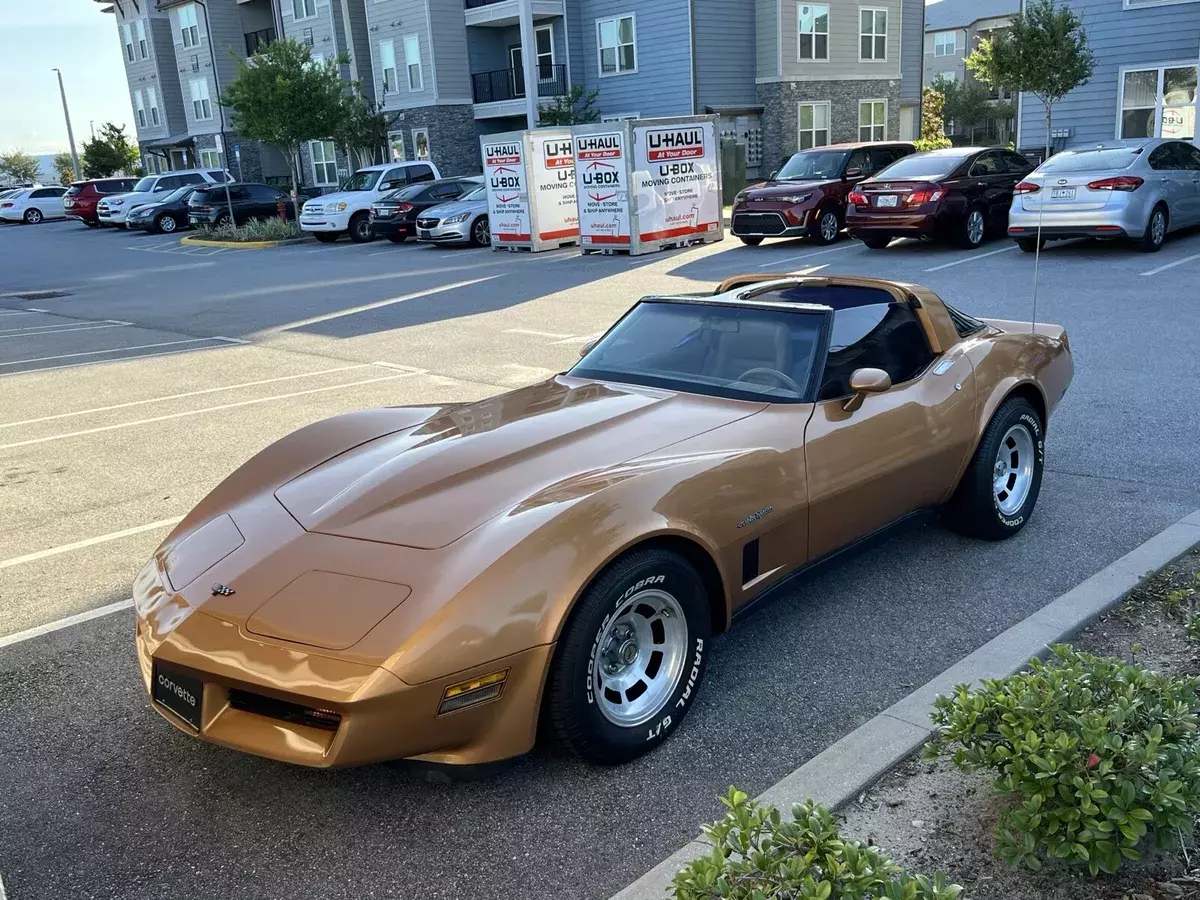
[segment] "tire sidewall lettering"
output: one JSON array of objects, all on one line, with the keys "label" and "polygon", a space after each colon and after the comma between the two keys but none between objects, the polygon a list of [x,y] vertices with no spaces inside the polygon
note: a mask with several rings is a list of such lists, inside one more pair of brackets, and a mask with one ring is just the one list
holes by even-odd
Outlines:
[{"label": "tire sidewall lettering", "polygon": [[[1041,423],[1033,413],[1022,411],[1017,417],[1014,423],[1024,425],[1031,435],[1035,449],[1036,463],[1034,477],[1035,487],[1039,488],[1044,464],[1044,443]],[[1000,522],[1008,529],[1016,530],[1024,525],[1040,491],[1031,488],[1030,493],[1022,507],[1014,517],[1003,515],[993,495],[993,508]]]}]

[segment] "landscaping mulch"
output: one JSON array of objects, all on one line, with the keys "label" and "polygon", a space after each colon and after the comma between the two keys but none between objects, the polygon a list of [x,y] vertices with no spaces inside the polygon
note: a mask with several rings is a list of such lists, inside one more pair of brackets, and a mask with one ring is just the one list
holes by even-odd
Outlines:
[{"label": "landscaping mulch", "polygon": [[[1047,860],[1040,872],[1009,868],[995,854],[993,836],[999,805],[1005,801],[994,793],[991,779],[986,773],[966,774],[954,767],[947,753],[934,764],[913,756],[839,811],[843,835],[885,848],[893,860],[910,871],[931,873],[940,869],[964,887],[963,900],[1167,900],[1171,898],[1200,898],[1200,832],[1187,839],[1182,847],[1174,840],[1168,849],[1155,849],[1153,836],[1147,836],[1141,860],[1126,861],[1117,875],[1091,878],[1085,869]],[[1117,657],[1163,673],[1200,676],[1200,637],[1189,638],[1186,630],[1193,602],[1200,613],[1200,548],[1195,548],[1165,570],[1144,580],[1120,605],[1080,634],[1070,644],[1091,654]],[[1195,594],[1181,602],[1175,592],[1196,589]],[[1192,621],[1194,632],[1200,624],[1200,615]]]}]

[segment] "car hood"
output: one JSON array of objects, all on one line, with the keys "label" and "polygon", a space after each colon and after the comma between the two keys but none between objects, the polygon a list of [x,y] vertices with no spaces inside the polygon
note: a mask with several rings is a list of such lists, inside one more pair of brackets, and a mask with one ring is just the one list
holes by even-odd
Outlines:
[{"label": "car hood", "polygon": [[315,208],[323,209],[326,204],[331,203],[344,202],[350,205],[359,204],[367,207],[380,195],[372,191],[350,191],[325,194],[304,202],[303,207],[307,208],[310,204]]},{"label": "car hood", "polygon": [[541,490],[578,474],[602,470],[752,414],[765,405],[658,390],[600,383],[562,376],[478,403],[435,409],[423,422],[364,442],[319,464],[278,488],[274,495],[307,531],[426,549],[442,548]]},{"label": "car hood", "polygon": [[486,199],[481,200],[459,200],[443,203],[430,208],[421,213],[421,218],[445,218],[464,213],[474,214],[487,212],[488,207]]},{"label": "car hood", "polygon": [[779,196],[789,196],[826,187],[836,182],[838,179],[812,179],[800,181],[769,181],[747,187],[744,192],[744,200],[770,199]]}]

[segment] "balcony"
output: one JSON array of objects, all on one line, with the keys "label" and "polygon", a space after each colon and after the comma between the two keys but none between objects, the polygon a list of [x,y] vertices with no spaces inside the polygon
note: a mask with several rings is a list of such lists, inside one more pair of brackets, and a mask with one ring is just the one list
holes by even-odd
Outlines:
[{"label": "balcony", "polygon": [[274,42],[277,38],[276,33],[274,28],[267,28],[245,34],[246,56],[252,56],[262,48]]},{"label": "balcony", "polygon": [[[523,115],[526,111],[526,91],[524,73],[522,69],[504,69],[471,75],[476,119]],[[565,64],[538,64],[539,74],[536,97],[550,99],[566,94],[569,89]]]},{"label": "balcony", "polygon": [[[469,26],[498,27],[507,27],[519,23],[518,0],[463,0],[465,16],[465,24]],[[565,16],[565,0],[531,0],[532,13],[535,21]]]}]

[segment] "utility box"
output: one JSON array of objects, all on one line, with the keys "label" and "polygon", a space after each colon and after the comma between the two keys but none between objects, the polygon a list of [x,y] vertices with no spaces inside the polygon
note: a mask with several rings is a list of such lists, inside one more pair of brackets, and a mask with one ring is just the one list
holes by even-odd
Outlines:
[{"label": "utility box", "polygon": [[735,137],[728,136],[720,138],[720,153],[721,177],[723,193],[728,196],[736,196],[746,185],[747,153],[746,146]]},{"label": "utility box", "polygon": [[580,125],[572,127],[580,241],[583,253],[625,251],[636,256],[670,247],[723,240],[721,171],[718,156],[716,116],[691,116]]},{"label": "utility box", "polygon": [[534,252],[578,244],[579,233],[572,140],[569,130],[547,128],[485,136],[480,139],[488,198],[489,220],[493,249],[528,249]]}]

